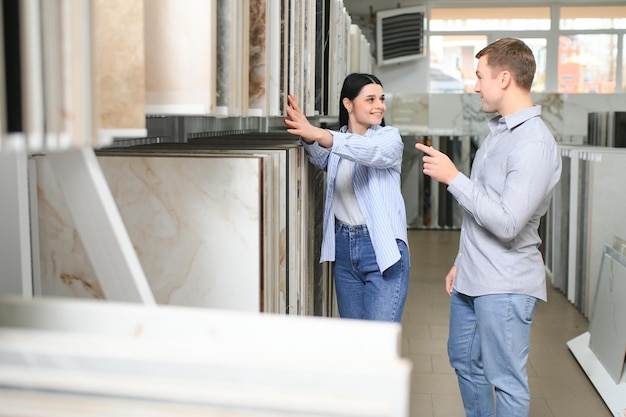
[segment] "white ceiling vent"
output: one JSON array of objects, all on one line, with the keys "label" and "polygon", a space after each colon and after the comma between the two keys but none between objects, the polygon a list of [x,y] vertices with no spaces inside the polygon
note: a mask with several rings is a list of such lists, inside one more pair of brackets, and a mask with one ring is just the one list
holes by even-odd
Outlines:
[{"label": "white ceiling vent", "polygon": [[421,6],[417,6],[376,12],[376,41],[377,63],[379,65],[389,64],[418,59],[425,56],[424,38],[425,26],[425,8]]}]

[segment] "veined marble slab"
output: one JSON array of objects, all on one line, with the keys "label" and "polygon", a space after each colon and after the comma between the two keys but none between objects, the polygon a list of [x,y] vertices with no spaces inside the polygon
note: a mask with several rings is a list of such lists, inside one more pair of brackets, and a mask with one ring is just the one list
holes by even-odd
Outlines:
[{"label": "veined marble slab", "polygon": [[[261,157],[223,157],[98,157],[99,161],[155,297],[157,303],[256,311],[261,311],[261,243],[264,164],[271,162]],[[40,256],[39,296],[103,298],[103,293],[72,223],[66,206],[44,157],[37,157],[38,225]]]},{"label": "veined marble slab", "polygon": [[272,39],[269,35],[268,30],[272,25],[268,20],[268,8],[271,7],[266,0],[250,0],[250,24],[249,73],[249,111],[251,115],[262,116],[268,114],[268,104],[266,100],[271,93],[268,89],[268,85],[270,64],[268,60],[271,48],[278,46],[271,43]]}]

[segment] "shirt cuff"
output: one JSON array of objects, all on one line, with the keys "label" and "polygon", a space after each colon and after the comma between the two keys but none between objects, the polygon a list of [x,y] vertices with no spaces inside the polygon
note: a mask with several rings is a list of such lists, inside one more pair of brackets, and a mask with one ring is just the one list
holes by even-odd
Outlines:
[{"label": "shirt cuff", "polygon": [[459,199],[458,197],[462,196],[464,192],[471,184],[471,180],[463,173],[459,172],[453,180],[448,186],[448,190],[455,198]]},{"label": "shirt cuff", "polygon": [[331,151],[336,152],[340,151],[342,149],[346,142],[346,133],[338,132],[339,131],[328,130],[331,134],[333,137],[333,145],[331,149]]}]

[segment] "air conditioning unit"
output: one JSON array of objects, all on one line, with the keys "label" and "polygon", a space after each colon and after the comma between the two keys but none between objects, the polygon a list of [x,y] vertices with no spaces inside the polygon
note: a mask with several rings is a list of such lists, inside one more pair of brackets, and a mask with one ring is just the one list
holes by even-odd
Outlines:
[{"label": "air conditioning unit", "polygon": [[425,9],[423,6],[400,8],[376,12],[376,45],[377,65],[383,65],[390,64],[423,58],[425,55]]}]

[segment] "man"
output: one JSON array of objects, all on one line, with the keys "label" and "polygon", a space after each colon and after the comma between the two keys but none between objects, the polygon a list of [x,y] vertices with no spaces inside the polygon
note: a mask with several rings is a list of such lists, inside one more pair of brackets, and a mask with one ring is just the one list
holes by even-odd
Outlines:
[{"label": "man", "polygon": [[530,394],[526,369],[530,342],[530,327],[538,300],[547,300],[544,263],[539,248],[541,241],[538,231],[540,219],[547,211],[554,187],[560,178],[561,160],[554,138],[541,119],[541,107],[533,105],[530,91],[536,67],[534,56],[528,46],[518,39],[505,38],[488,45],[477,54],[477,80],[474,91],[480,94],[483,112],[499,114],[488,122],[490,131],[475,157],[470,178],[459,172],[447,155],[420,143],[415,147],[425,153],[423,173],[448,186],[448,190],[464,209],[459,251],[453,266],[445,279],[446,290],[451,296],[448,352],[451,365],[455,369],[467,417],[490,416],[508,417],[529,416]]}]

